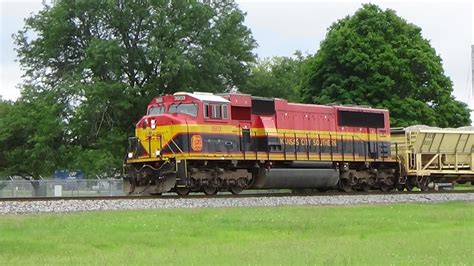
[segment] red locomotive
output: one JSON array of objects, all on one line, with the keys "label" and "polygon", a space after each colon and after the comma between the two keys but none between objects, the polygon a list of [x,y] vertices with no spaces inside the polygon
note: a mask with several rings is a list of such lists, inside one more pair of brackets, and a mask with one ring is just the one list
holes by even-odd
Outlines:
[{"label": "red locomotive", "polygon": [[130,194],[157,194],[174,191],[181,195],[194,191],[202,191],[207,194],[214,194],[225,189],[237,194],[244,189],[313,189],[324,190],[337,186],[344,191],[355,189],[367,190],[374,188],[389,190],[399,185],[399,164],[391,155],[389,114],[388,110],[363,107],[318,105],[289,103],[285,100],[259,97],[243,94],[178,93],[155,98],[148,106],[147,113],[136,125],[136,136],[129,139],[127,172]]}]

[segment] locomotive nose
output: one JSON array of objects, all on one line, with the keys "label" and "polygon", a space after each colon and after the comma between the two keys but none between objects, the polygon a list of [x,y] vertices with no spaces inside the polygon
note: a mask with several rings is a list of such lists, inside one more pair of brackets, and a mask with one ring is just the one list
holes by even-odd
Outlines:
[{"label": "locomotive nose", "polygon": [[183,120],[178,117],[168,114],[158,114],[154,115],[147,115],[141,118],[139,122],[136,125],[136,137],[139,143],[138,147],[142,147],[142,152],[134,152],[129,155],[133,158],[137,157],[142,159],[147,158],[160,158],[162,159],[166,157],[166,147],[170,144],[168,143],[173,137],[175,128],[173,126],[178,126],[184,123]]}]

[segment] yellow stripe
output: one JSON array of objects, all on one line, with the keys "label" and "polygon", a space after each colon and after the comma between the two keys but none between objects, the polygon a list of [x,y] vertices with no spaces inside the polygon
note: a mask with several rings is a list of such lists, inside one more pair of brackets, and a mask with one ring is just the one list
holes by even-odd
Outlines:
[{"label": "yellow stripe", "polygon": [[[276,131],[267,132],[264,128],[251,128],[251,136],[261,137],[266,135],[274,137],[282,137],[284,136],[288,138],[294,137],[303,138],[317,138],[318,134],[322,138],[339,138],[343,135],[343,139],[351,140],[353,136],[356,140],[362,140],[366,141],[369,140],[390,141],[390,135],[388,134],[361,133],[330,131],[311,131],[299,130],[279,129]],[[226,125],[209,125],[199,124],[197,125],[189,125],[189,128],[185,125],[180,125],[160,126],[153,130],[149,128],[144,129],[140,128],[136,129],[136,135],[141,139],[150,135],[163,134],[168,139],[177,134],[192,132],[207,134],[228,134],[241,135],[240,128],[238,127]]]}]

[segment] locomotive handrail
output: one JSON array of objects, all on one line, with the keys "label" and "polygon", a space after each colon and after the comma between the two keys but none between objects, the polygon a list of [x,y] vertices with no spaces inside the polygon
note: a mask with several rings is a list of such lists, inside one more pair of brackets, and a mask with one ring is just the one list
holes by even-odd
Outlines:
[{"label": "locomotive handrail", "polygon": [[254,138],[252,138],[252,145],[255,152],[255,160],[258,160],[258,148],[256,144],[255,146],[257,139],[257,133],[258,132],[254,131]]},{"label": "locomotive handrail", "polygon": [[270,160],[270,150],[269,139],[269,135],[267,131],[266,135],[267,145],[267,160]]},{"label": "locomotive handrail", "polygon": [[[367,141],[362,139],[360,136],[354,135],[350,136],[352,139],[344,139],[344,134],[336,134],[336,137],[332,134],[324,134],[329,137],[330,141],[339,139],[338,136],[340,136],[341,145],[343,150],[342,150],[341,154],[343,158],[341,159],[344,160],[347,158],[348,153],[344,151],[344,147],[347,147],[345,141],[352,142],[352,152],[349,154],[352,154],[352,158],[355,162],[356,158],[356,145],[355,140],[365,142],[363,143],[364,157],[364,161],[367,161]],[[318,139],[318,150],[319,160],[322,160],[322,138],[321,134],[309,133],[305,133],[305,137],[307,141],[306,154],[307,152],[306,158],[310,159],[311,149],[309,145],[309,139],[314,138]],[[334,156],[335,149],[332,145],[328,148],[331,155],[332,153],[332,159]],[[287,153],[285,145],[283,145],[283,155],[286,157]],[[284,140],[288,134],[282,133]]]},{"label": "locomotive handrail", "polygon": [[310,160],[310,147],[309,142],[308,133],[306,133],[306,146],[307,160]]},{"label": "locomotive handrail", "polygon": [[344,153],[344,142],[343,135],[341,135],[341,148],[342,162],[346,161],[345,160]]},{"label": "locomotive handrail", "polygon": [[[171,141],[181,154],[182,156],[184,153],[176,143],[173,139],[169,140]],[[170,143],[166,143],[166,144],[170,150],[173,154],[173,155],[177,155],[176,154],[172,148],[169,144]]]},{"label": "locomotive handrail", "polygon": [[321,137],[319,133],[318,136],[318,146],[319,156],[319,160],[322,160],[322,156],[321,143]]},{"label": "locomotive handrail", "polygon": [[355,161],[355,140],[353,135],[352,138],[352,149],[353,157],[353,161]]},{"label": "locomotive handrail", "polygon": [[294,132],[294,148],[295,160],[298,160],[297,151],[298,148],[296,142],[296,132]]},{"label": "locomotive handrail", "polygon": [[329,139],[330,147],[330,151],[331,161],[334,161],[333,156],[333,150],[332,141],[332,137],[330,133],[329,134]]},{"label": "locomotive handrail", "polygon": [[173,144],[174,144],[181,154],[185,154],[184,153],[182,150],[176,143],[172,138],[171,141]]}]

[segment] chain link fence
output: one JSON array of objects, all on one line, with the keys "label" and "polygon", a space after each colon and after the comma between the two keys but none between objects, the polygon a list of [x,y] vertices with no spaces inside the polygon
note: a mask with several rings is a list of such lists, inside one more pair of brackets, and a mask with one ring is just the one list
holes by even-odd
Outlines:
[{"label": "chain link fence", "polygon": [[126,194],[123,191],[123,179],[95,179],[93,180],[11,180],[0,180],[0,198],[31,197],[71,197],[104,196],[121,196]]}]

